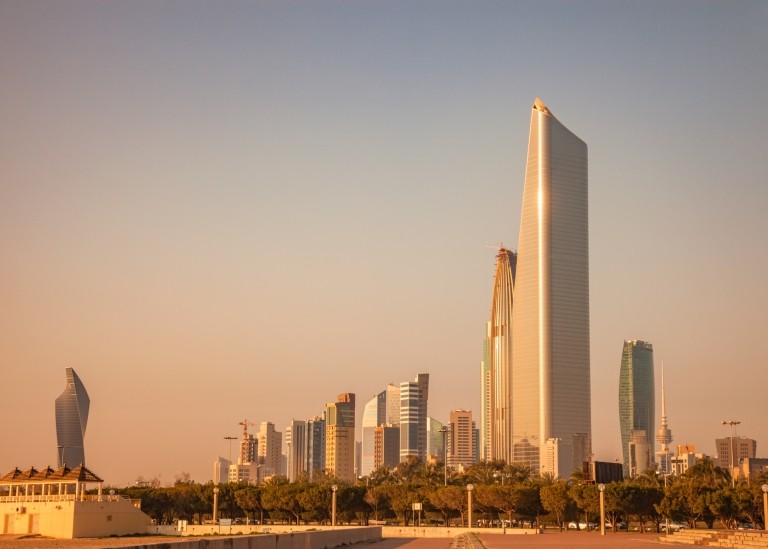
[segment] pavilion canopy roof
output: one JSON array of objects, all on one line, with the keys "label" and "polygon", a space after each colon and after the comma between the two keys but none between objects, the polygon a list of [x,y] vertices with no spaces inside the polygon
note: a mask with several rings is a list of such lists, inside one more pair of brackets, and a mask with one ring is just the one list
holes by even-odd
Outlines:
[{"label": "pavilion canopy roof", "polygon": [[33,467],[23,471],[17,468],[0,477],[0,484],[23,484],[49,482],[67,482],[100,483],[104,480],[102,479],[82,464],[71,469],[65,465],[55,470],[48,466],[42,470],[38,470]]}]

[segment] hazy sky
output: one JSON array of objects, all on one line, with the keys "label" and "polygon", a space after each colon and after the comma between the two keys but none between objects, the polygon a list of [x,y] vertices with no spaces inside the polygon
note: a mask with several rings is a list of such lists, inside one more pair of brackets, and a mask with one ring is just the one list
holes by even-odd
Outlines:
[{"label": "hazy sky", "polygon": [[675,441],[714,454],[714,438],[729,434],[721,420],[741,420],[737,434],[758,439],[758,456],[768,456],[765,334],[768,309],[768,114],[768,4],[762,1],[537,2],[481,1],[60,1],[0,0],[0,471],[56,463],[54,400],[65,389],[64,367],[74,367],[92,398],[85,448],[89,466],[112,484],[132,483],[140,475],[170,482],[184,470],[199,482],[211,479],[213,459],[229,452],[224,436],[240,434],[239,420],[273,421],[281,431],[290,419],[315,416],[341,392],[355,392],[360,406],[387,384],[431,373],[429,415],[445,421],[451,408],[469,408],[479,416],[482,337],[489,312],[495,262],[493,245],[516,248],[531,105],[537,96],[589,146],[593,439],[597,459],[613,460],[621,455],[618,419],[618,377],[623,340],[644,339],[654,343],[657,369],[666,364],[668,414]]}]

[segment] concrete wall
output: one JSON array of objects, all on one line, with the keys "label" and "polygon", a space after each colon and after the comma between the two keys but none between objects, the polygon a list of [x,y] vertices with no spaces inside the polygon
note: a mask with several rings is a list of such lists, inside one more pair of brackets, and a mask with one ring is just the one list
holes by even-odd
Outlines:
[{"label": "concrete wall", "polygon": [[167,548],[178,549],[327,549],[355,543],[379,541],[381,537],[381,527],[351,527],[325,530],[242,536],[218,536],[214,537],[208,536],[201,539],[195,539],[185,538],[181,540],[174,540],[166,544],[134,545],[123,549],[163,549]]},{"label": "concrete wall", "polygon": [[0,534],[38,534],[51,537],[69,539],[75,537],[103,537],[138,533],[145,534],[152,520],[124,498],[106,498],[102,501],[76,501],[72,499],[64,499],[57,501],[31,501],[7,503],[0,503]]},{"label": "concrete wall", "polygon": [[151,523],[150,517],[138,509],[129,500],[118,498],[107,501],[75,501],[73,537],[103,537],[142,533],[146,533],[147,528]]}]

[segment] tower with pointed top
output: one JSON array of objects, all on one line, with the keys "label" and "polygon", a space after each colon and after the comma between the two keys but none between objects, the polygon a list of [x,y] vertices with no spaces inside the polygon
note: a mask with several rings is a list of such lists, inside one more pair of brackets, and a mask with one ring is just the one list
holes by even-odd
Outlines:
[{"label": "tower with pointed top", "polygon": [[88,394],[83,384],[73,368],[65,368],[67,385],[64,391],[55,401],[55,411],[58,451],[58,466],[66,465],[73,468],[85,463],[84,450],[84,437],[88,420],[90,402]]},{"label": "tower with pointed top", "polygon": [[512,458],[512,400],[512,320],[514,280],[518,254],[500,246],[496,256],[496,267],[491,308],[491,318],[487,326],[487,334],[485,348],[488,364],[487,373],[484,378],[487,388],[484,392],[484,402],[483,413],[487,415],[482,418],[484,440],[483,445],[487,454],[485,459],[502,459],[511,464]]},{"label": "tower with pointed top", "polygon": [[656,440],[661,447],[656,453],[661,474],[669,474],[672,472],[671,461],[671,452],[668,446],[673,440],[671,431],[668,426],[665,403],[664,367],[663,361],[662,363],[661,374],[661,423],[657,433]]},{"label": "tower with pointed top", "polygon": [[[510,461],[524,463],[537,473],[548,472],[566,478],[579,463],[573,440],[591,439],[588,212],[588,146],[559,121],[538,97],[532,108],[514,288],[514,306],[512,310],[511,397]],[[562,460],[556,471],[542,471],[542,450],[550,439],[557,441],[563,455],[568,455],[567,446],[573,450],[571,458]]]}]

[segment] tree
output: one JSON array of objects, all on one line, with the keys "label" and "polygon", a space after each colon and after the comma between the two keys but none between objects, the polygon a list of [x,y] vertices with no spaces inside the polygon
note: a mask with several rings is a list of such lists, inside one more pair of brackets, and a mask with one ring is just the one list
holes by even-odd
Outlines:
[{"label": "tree", "polygon": [[408,526],[409,518],[412,508],[412,503],[421,501],[420,496],[413,486],[407,484],[387,485],[388,498],[392,509],[395,514],[400,516],[404,526]]},{"label": "tree", "polygon": [[308,484],[297,496],[299,504],[304,511],[305,520],[313,520],[324,523],[331,518],[332,498],[332,492],[329,487],[316,484]]},{"label": "tree", "polygon": [[765,517],[763,517],[763,495],[761,485],[754,485],[740,484],[736,486],[735,497],[741,515],[756,526],[762,525],[765,530]]},{"label": "tree", "polygon": [[262,492],[262,488],[258,486],[246,486],[235,490],[235,500],[238,506],[245,511],[247,517],[249,512],[255,522],[256,518],[255,513],[259,511],[259,523],[263,525],[263,518],[264,508],[261,500]]},{"label": "tree", "polygon": [[727,487],[712,492],[709,502],[709,508],[712,513],[719,518],[728,529],[736,529],[741,511],[735,492],[732,488]]},{"label": "tree", "polygon": [[378,515],[380,506],[386,503],[387,498],[386,495],[386,489],[379,486],[372,486],[367,489],[363,500],[372,508],[374,515],[374,520],[379,520]]},{"label": "tree", "polygon": [[513,518],[513,514],[517,512],[521,502],[521,489],[513,485],[479,485],[475,491],[477,500],[481,505],[500,514],[505,514],[511,525]]},{"label": "tree", "polygon": [[[444,487],[439,487],[430,494],[428,498],[432,506],[440,512],[443,516],[445,526],[449,526],[449,521],[452,511],[458,510],[455,505],[457,496],[456,492],[462,493],[463,491],[461,487],[457,486],[442,486]],[[462,515],[462,523],[463,521],[463,513]]]},{"label": "tree", "polygon": [[542,504],[545,510],[554,516],[561,531],[563,530],[563,526],[566,514],[569,508],[575,507],[573,500],[569,494],[567,482],[563,480],[557,480],[551,484],[542,486],[540,490],[540,496]]},{"label": "tree", "polygon": [[[575,484],[570,487],[569,493],[579,509],[584,512],[587,520],[585,522],[589,523],[588,516],[599,513],[599,491],[596,484]],[[577,520],[577,527],[579,523]]]},{"label": "tree", "polygon": [[265,508],[271,511],[276,511],[284,513],[288,516],[289,524],[294,518],[298,526],[303,509],[298,500],[298,496],[305,487],[297,484],[291,484],[277,480],[276,481],[264,484],[264,490],[262,496],[262,503]]}]

